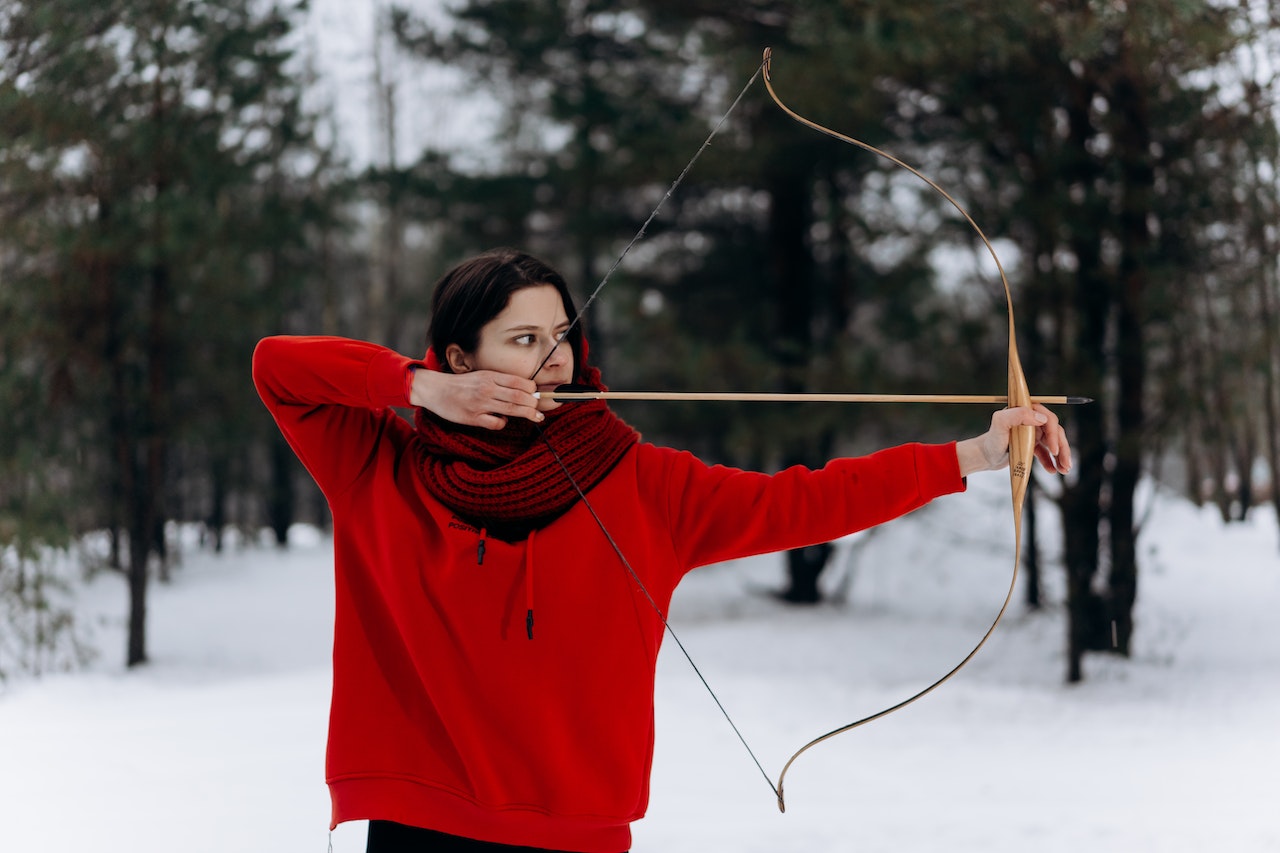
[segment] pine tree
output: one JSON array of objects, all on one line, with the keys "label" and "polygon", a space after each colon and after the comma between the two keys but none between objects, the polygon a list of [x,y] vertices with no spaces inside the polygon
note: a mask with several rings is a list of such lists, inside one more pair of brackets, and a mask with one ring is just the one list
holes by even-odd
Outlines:
[{"label": "pine tree", "polygon": [[239,0],[40,0],[10,3],[0,22],[0,179],[3,190],[4,251],[18,273],[3,282],[5,302],[23,305],[21,314],[6,314],[6,333],[21,321],[37,324],[18,357],[34,367],[42,393],[69,401],[49,430],[66,438],[57,450],[76,448],[81,460],[68,474],[94,496],[73,529],[99,524],[112,530],[131,592],[127,664],[146,661],[146,601],[153,559],[166,568],[164,523],[176,515],[172,465],[183,438],[208,437],[211,420],[234,426],[254,402],[244,375],[265,305],[278,314],[290,278],[278,264],[301,242],[306,212],[271,179],[305,168],[311,133],[293,66],[291,32],[300,8]]}]

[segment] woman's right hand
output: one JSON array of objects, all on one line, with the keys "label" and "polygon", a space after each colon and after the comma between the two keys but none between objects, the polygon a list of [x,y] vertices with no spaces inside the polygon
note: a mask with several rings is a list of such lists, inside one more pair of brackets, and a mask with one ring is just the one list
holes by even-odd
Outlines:
[{"label": "woman's right hand", "polygon": [[525,418],[540,423],[545,417],[538,408],[540,400],[534,396],[537,386],[531,379],[485,370],[454,374],[419,368],[414,371],[409,397],[410,405],[424,408],[447,420],[458,424],[499,430],[505,427],[509,417]]}]

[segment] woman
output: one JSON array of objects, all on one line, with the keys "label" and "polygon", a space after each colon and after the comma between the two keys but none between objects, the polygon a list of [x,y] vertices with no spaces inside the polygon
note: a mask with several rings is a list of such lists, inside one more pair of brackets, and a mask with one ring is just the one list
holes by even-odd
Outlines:
[{"label": "woman", "polygon": [[[943,494],[962,491],[966,474],[1005,466],[1010,427],[1023,423],[1038,426],[1038,457],[1049,470],[1067,471],[1071,452],[1057,419],[1043,407],[997,411],[986,435],[947,445],[906,445],[856,459],[836,459],[817,472],[795,467],[771,476],[705,464],[688,453],[646,444],[602,402],[559,404],[535,394],[570,382],[601,388],[563,277],[529,255],[501,249],[461,263],[436,286],[426,360],[414,361],[374,344],[334,338],[266,338],[254,352],[254,382],[283,433],[326,495],[333,513],[337,595],[327,775],[333,803],[332,823],[369,818],[369,850],[548,850],[619,853],[630,846],[630,824],[645,813],[653,745],[653,673],[663,630],[660,615],[685,572],[700,565],[827,541],[904,514]],[[416,423],[406,423],[390,407],[416,407]],[[609,536],[636,575],[624,567]]]}]

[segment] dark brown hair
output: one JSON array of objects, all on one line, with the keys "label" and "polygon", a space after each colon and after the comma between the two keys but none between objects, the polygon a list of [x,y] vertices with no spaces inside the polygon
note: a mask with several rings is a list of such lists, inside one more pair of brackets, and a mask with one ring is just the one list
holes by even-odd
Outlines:
[{"label": "dark brown hair", "polygon": [[[506,248],[491,250],[456,265],[442,276],[435,286],[428,340],[443,370],[451,372],[445,355],[448,345],[457,344],[464,352],[473,353],[478,346],[480,329],[506,308],[513,293],[524,288],[546,285],[554,286],[561,297],[567,317],[572,321],[577,313],[567,284],[562,276],[546,263],[526,253]],[[574,324],[565,339],[572,347],[575,382],[581,374],[583,351],[583,330],[580,322]]]}]

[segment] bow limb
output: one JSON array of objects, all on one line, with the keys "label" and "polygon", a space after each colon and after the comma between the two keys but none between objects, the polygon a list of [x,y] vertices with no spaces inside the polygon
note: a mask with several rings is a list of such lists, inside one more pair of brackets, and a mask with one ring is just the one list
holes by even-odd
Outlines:
[{"label": "bow limb", "polygon": [[[1015,533],[1014,575],[1015,581],[1020,561],[1022,515],[1030,480],[1036,442],[1036,428],[1028,425],[1020,425],[1012,428],[1010,435],[1009,456],[1009,466]],[[1029,407],[1033,404],[1017,350],[1011,298],[1009,304],[1008,406],[1013,407]],[[1009,291],[1007,280],[1005,286],[1007,296]]]},{"label": "bow limb", "polygon": [[[951,678],[975,656],[995,630],[1011,601],[1017,582],[1021,543],[1022,509],[1028,488],[1035,443],[1035,427],[1017,425],[1010,434],[1009,461],[1014,520],[1015,550],[1013,569],[1007,593],[997,615],[979,641],[963,659],[939,679],[915,694],[892,706],[815,738],[795,752],[785,764],[775,787],[779,810],[785,812],[784,781],[786,773],[799,756],[813,747],[836,736],[874,721],[903,708],[930,693]],[[777,106],[798,123],[824,134],[872,153],[910,172],[947,200],[974,230],[995,263],[1006,297],[1009,331],[1008,370],[1008,403],[1009,407],[1030,406],[1032,401],[1017,349],[1011,289],[1002,264],[989,239],[967,211],[942,187],[915,168],[875,146],[825,127],[798,114],[783,103],[771,84],[771,49],[765,48],[763,62],[763,78],[768,93]]]}]

